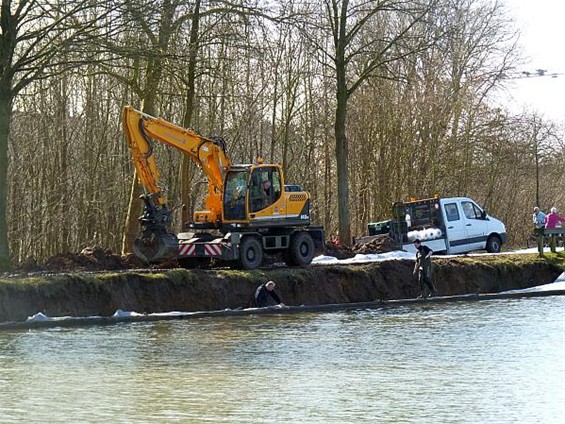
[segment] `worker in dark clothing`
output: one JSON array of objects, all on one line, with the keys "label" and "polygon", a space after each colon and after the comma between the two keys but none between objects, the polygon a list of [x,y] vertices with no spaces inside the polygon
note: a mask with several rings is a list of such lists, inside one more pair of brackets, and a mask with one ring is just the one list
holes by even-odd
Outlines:
[{"label": "worker in dark clothing", "polygon": [[258,307],[276,306],[283,307],[285,306],[278,295],[274,290],[276,285],[273,281],[269,281],[266,283],[261,285],[256,289],[255,296],[255,306]]},{"label": "worker in dark clothing", "polygon": [[421,293],[420,298],[425,298],[433,296],[437,294],[437,291],[432,280],[432,265],[431,258],[433,251],[429,247],[422,245],[420,239],[415,239],[413,243],[415,248],[417,249],[416,256],[416,262],[413,274],[417,275]]}]

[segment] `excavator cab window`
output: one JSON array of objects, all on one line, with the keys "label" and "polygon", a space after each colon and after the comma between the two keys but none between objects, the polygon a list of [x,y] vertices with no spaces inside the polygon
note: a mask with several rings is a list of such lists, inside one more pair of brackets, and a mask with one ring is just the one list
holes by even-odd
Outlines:
[{"label": "excavator cab window", "polygon": [[224,196],[224,220],[245,220],[246,217],[245,206],[247,179],[248,172],[244,171],[234,171],[227,173],[226,178]]},{"label": "excavator cab window", "polygon": [[261,167],[254,170],[251,177],[250,188],[250,211],[255,212],[267,208],[278,200],[281,195],[281,181],[279,169],[274,167]]}]

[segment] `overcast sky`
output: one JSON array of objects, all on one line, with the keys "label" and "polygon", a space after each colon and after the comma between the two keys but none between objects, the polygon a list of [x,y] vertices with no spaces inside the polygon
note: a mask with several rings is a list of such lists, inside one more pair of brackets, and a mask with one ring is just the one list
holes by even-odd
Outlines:
[{"label": "overcast sky", "polygon": [[502,101],[508,102],[507,107],[514,112],[518,112],[524,109],[531,111],[537,111],[549,118],[556,121],[565,122],[565,0],[504,0],[507,8],[516,21],[516,25],[521,34],[520,40],[527,62],[522,71],[534,72],[538,69],[545,69],[550,74],[555,73],[562,74],[554,78],[550,76],[515,80],[508,92],[510,98]]}]

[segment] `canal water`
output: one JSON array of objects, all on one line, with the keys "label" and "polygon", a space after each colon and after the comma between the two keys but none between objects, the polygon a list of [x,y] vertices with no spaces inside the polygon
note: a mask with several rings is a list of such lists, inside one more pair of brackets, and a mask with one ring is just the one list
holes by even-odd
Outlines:
[{"label": "canal water", "polygon": [[215,318],[78,327],[7,331],[0,332],[0,423],[393,423],[565,423],[565,296],[441,304],[428,304],[349,312]]}]

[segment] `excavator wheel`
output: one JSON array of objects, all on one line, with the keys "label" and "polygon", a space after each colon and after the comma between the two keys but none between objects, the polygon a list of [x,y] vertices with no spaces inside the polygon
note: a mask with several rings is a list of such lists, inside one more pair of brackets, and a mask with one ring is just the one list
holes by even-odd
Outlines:
[{"label": "excavator wheel", "polygon": [[250,236],[246,236],[241,242],[239,248],[240,252],[240,257],[239,261],[242,268],[251,270],[257,268],[261,265],[263,258],[263,250],[260,241],[256,237]]},{"label": "excavator wheel", "polygon": [[289,250],[282,255],[286,263],[291,266],[302,266],[310,264],[314,256],[315,249],[313,239],[307,232],[302,231],[294,234],[291,238]]},{"label": "excavator wheel", "polygon": [[169,234],[157,234],[153,233],[150,237],[144,237],[136,239],[133,244],[133,253],[142,260],[147,263],[153,263],[176,257],[178,254],[178,241],[175,235]]}]

